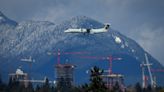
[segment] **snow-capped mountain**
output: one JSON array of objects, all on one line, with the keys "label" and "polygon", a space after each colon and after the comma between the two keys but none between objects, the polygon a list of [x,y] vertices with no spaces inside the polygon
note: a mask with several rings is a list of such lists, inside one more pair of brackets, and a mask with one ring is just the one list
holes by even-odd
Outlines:
[{"label": "snow-capped mountain", "polygon": [[[153,63],[153,68],[164,68],[161,64],[149,54],[142,49],[135,41],[110,28],[109,32],[100,34],[93,34],[89,35],[79,34],[74,34],[64,33],[64,30],[71,28],[99,28],[104,26],[104,24],[92,19],[85,16],[78,16],[73,18],[72,18],[61,23],[60,24],[56,23],[55,24],[47,21],[26,21],[16,24],[13,28],[13,25],[5,26],[1,27],[4,23],[0,23],[0,30],[3,30],[0,35],[0,48],[1,52],[0,53],[1,66],[2,73],[7,74],[8,72],[5,67],[9,67],[15,70],[19,65],[23,65],[24,69],[28,71],[27,67],[25,63],[19,62],[21,58],[32,56],[36,61],[33,66],[32,71],[32,76],[36,78],[42,78],[47,75],[50,79],[54,79],[54,72],[53,65],[55,60],[56,62],[56,57],[52,56],[48,56],[47,53],[49,51],[53,52],[59,49],[64,52],[68,52],[81,51],[89,52],[89,54],[85,54],[80,56],[102,56],[106,57],[113,54],[113,57],[120,57],[124,59],[119,62],[113,62],[113,72],[124,74],[126,83],[133,83],[141,81],[141,72],[140,65],[145,59],[144,54],[147,53],[149,58],[149,62]],[[76,83],[82,83],[86,82],[88,75],[84,72],[89,68],[94,65],[96,65],[104,69],[108,69],[108,64],[107,60],[103,62],[102,60],[85,59],[80,57],[79,55],[61,55],[61,63],[70,63],[76,65],[77,67],[75,70],[75,77]],[[160,80],[156,80],[161,84],[164,84],[163,74],[155,73]],[[11,23],[6,21],[5,23],[9,24]],[[4,15],[0,12],[0,16]],[[7,17],[2,17],[5,18],[9,20]]]},{"label": "snow-capped mountain", "polygon": [[4,25],[7,24],[11,26],[16,26],[17,24],[18,23],[8,18],[0,11],[0,25]]}]

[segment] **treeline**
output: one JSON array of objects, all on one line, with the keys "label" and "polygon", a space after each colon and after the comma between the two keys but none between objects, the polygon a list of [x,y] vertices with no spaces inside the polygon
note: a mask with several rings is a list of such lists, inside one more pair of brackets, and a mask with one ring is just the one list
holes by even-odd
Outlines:
[{"label": "treeline", "polygon": [[164,88],[162,87],[157,86],[156,88],[152,88],[151,85],[148,85],[147,88],[142,88],[140,83],[137,83],[133,86],[131,85],[127,87],[126,92],[164,92]]},{"label": "treeline", "polygon": [[14,79],[10,78],[9,83],[7,84],[3,83],[0,79],[0,92],[58,92],[56,91],[55,91],[55,87],[51,86],[49,83],[48,79],[47,78],[45,83],[41,85],[37,85],[36,87],[33,87],[32,83],[28,82],[28,84],[27,85],[22,82],[17,81]]},{"label": "treeline", "polygon": [[150,84],[146,89],[142,89],[141,85],[138,83],[135,84],[137,85],[126,87],[123,91],[120,87],[118,83],[115,84],[112,89],[109,90],[105,85],[105,84],[100,76],[103,72],[103,70],[102,70],[95,66],[96,67],[91,68],[90,73],[90,82],[79,86],[64,86],[64,82],[62,85],[62,82],[56,85],[51,85],[50,86],[48,78],[47,80],[46,78],[46,82],[44,84],[35,86],[35,87],[31,84],[33,83],[29,83],[26,85],[22,84],[22,82],[19,82],[14,79],[9,78],[9,82],[10,83],[6,84],[2,82],[1,77],[0,80],[0,92],[164,92],[164,88],[160,87],[156,87],[155,89],[151,88]]}]

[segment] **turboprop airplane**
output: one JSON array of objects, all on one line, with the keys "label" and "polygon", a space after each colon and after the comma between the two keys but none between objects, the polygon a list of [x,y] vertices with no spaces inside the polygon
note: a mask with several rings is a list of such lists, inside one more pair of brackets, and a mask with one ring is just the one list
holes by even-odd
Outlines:
[{"label": "turboprop airplane", "polygon": [[110,26],[109,24],[104,24],[106,25],[102,28],[94,29],[87,29],[83,28],[75,29],[71,29],[71,28],[64,31],[66,33],[82,33],[86,34],[84,33],[93,34],[102,33],[107,32]]}]

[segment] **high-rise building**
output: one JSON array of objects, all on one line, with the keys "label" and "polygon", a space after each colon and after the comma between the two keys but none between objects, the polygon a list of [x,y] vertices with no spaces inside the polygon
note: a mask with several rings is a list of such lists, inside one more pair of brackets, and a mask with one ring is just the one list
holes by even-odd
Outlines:
[{"label": "high-rise building", "polygon": [[126,91],[125,90],[124,83],[124,76],[120,74],[104,74],[106,75],[101,75],[102,78],[105,83],[106,87],[110,90],[112,90],[114,86],[119,86],[120,90],[122,90],[122,92]]},{"label": "high-rise building", "polygon": [[[23,72],[24,71],[20,69],[22,68],[18,68],[15,73],[10,73],[9,75],[13,82],[13,79],[15,81],[19,81],[20,82],[22,80],[27,80],[28,78],[28,74]],[[28,82],[21,82],[20,84],[24,85],[26,88],[28,86]]]},{"label": "high-rise building", "polygon": [[66,88],[64,89],[71,87],[73,84],[74,79],[73,81],[74,76],[73,73],[75,66],[70,64],[58,64],[55,66],[56,70],[56,83],[59,88],[61,87],[62,88]]}]

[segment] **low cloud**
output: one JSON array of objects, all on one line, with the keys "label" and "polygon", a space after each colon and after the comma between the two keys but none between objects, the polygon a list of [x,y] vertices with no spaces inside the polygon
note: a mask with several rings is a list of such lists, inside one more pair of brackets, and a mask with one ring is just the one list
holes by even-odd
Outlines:
[{"label": "low cloud", "polygon": [[164,65],[164,56],[163,58],[164,50],[163,48],[164,44],[164,35],[163,37],[164,31],[164,27],[154,27],[154,25],[143,24],[143,25],[135,29],[136,30],[130,33],[130,37],[134,39],[136,41],[148,52],[158,60]]}]

